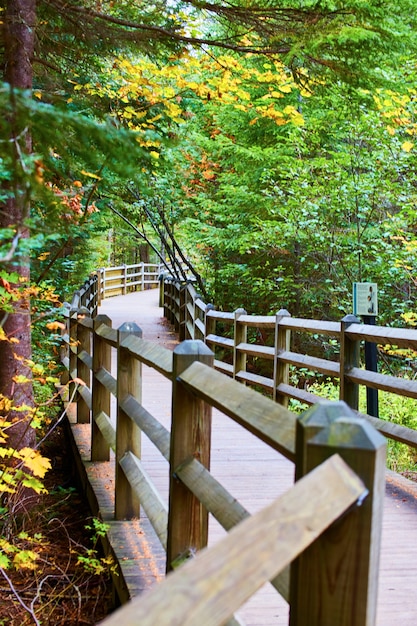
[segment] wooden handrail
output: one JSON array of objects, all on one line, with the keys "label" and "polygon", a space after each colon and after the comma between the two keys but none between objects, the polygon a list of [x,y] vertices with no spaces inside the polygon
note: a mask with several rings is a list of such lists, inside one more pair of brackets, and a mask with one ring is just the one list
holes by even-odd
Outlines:
[{"label": "wooden handrail", "polygon": [[[321,397],[291,384],[290,366],[297,371],[303,370],[327,376],[335,381],[339,380],[339,397],[347,402],[354,410],[358,410],[359,385],[417,399],[417,381],[371,372],[359,367],[359,354],[361,342],[365,341],[382,345],[390,345],[417,350],[417,330],[360,324],[354,316],[347,316],[340,322],[294,318],[286,311],[280,311],[274,316],[249,315],[244,312],[237,315],[233,312],[216,311],[212,305],[205,305],[193,285],[180,283],[164,276],[163,294],[164,314],[174,325],[176,329],[184,328],[183,339],[203,339],[215,354],[215,368],[243,383],[263,388],[278,403],[287,406],[288,400],[292,398],[308,405],[323,401]],[[339,362],[296,352],[291,346],[291,339],[297,333],[325,335],[339,342],[340,350]],[[398,425],[392,429],[388,416],[384,419],[364,415],[383,435],[416,448],[417,431]],[[271,335],[271,345],[265,345],[253,339],[249,341],[241,340],[249,329],[257,329],[260,334],[268,331]],[[270,371],[261,375],[247,369],[247,356],[265,364],[265,369]],[[188,303],[186,324],[181,321],[183,313],[179,306],[181,293],[186,294],[181,297]]]},{"label": "wooden handrail", "polygon": [[161,265],[156,263],[144,263],[142,262],[138,264],[116,266],[114,267],[102,268],[93,273],[85,282],[80,289],[75,292],[70,306],[74,310],[78,310],[83,306],[93,318],[97,313],[97,309],[101,301],[106,298],[118,295],[123,295],[135,291],[142,291],[149,288],[154,288],[162,284],[161,279]]},{"label": "wooden handrail", "polygon": [[[188,562],[145,596],[141,596],[123,607],[101,623],[106,626],[139,623],[143,626],[171,626],[177,624],[183,626],[194,626],[199,623],[208,626],[220,626],[260,587],[290,564],[293,559],[315,541],[325,529],[360,500],[366,491],[363,484],[339,457],[333,456],[271,505],[243,522],[217,545]],[[323,483],[327,489],[323,493]]]},{"label": "wooden handrail", "polygon": [[[141,607],[132,602],[104,623],[130,624],[132,608],[141,624],[238,624],[232,614],[262,583],[270,581],[290,604],[290,626],[316,626],[341,623],[346,604],[351,608],[355,626],[370,626],[375,612],[378,573],[377,560],[381,531],[381,504],[385,467],[385,440],[368,424],[352,415],[345,403],[319,404],[298,418],[283,405],[237,382],[251,379],[246,367],[248,316],[242,311],[218,316],[220,323],[231,328],[232,342],[223,344],[235,355],[230,377],[214,369],[214,354],[201,339],[185,340],[172,352],[142,338],[140,329],[126,324],[115,330],[106,316],[87,317],[80,295],[73,300],[83,308],[72,308],[68,322],[71,376],[85,380],[78,394],[78,422],[92,421],[91,459],[107,463],[112,449],[115,453],[115,519],[135,519],[142,505],[166,553],[168,573],[208,543],[208,515],[212,513],[231,534],[213,548],[208,549],[172,575],[146,599],[141,598]],[[295,464],[296,484],[281,498],[253,517],[210,473],[212,407],[219,410]],[[172,283],[163,293],[164,303],[170,298],[171,314],[185,334],[200,332],[202,324],[206,341],[216,333],[216,314],[199,299],[198,307],[179,293],[180,283]],[[156,370],[172,382],[171,433],[142,406],[142,363]],[[287,393],[286,366],[294,357],[289,345],[289,313],[282,311],[271,321],[263,321],[276,333],[273,383],[278,396]],[[143,431],[170,465],[169,503],[164,502],[141,463],[141,436]],[[332,576],[318,576],[324,583],[315,587],[317,597],[304,593],[309,585],[305,579],[322,568],[323,554],[327,554]],[[339,363],[316,359],[316,365],[338,372]],[[116,351],[117,375],[111,374],[111,350]],[[185,586],[187,594],[178,601],[177,591]],[[117,416],[112,414],[112,394],[116,399]],[[343,372],[346,382],[354,369]],[[197,299],[189,284],[186,293]],[[358,556],[346,559],[346,553]],[[351,328],[344,328],[345,337]]]},{"label": "wooden handrail", "polygon": [[289,459],[293,461],[295,450],[295,435],[296,415],[251,389],[242,387],[222,374],[199,363],[195,362],[178,378],[184,386],[206,402],[230,417],[253,434]]}]

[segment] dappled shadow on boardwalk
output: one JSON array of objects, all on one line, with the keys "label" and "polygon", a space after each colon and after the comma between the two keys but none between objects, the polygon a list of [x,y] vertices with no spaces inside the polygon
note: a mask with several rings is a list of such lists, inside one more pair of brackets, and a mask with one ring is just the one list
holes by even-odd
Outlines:
[{"label": "dappled shadow on boardwalk", "polygon": [[[417,621],[417,610],[414,599],[417,586],[417,485],[388,472],[387,477],[387,493],[384,504],[384,514],[377,626],[414,626]],[[252,513],[262,508],[289,488],[293,480],[293,465],[221,414],[215,411],[213,417],[212,472],[238,500]],[[109,299],[103,302],[99,312],[110,316],[114,328],[118,328],[125,321],[135,321],[141,328],[145,339],[157,342],[168,349],[173,350],[178,341],[171,327],[162,317],[162,309],[158,307],[158,289]],[[121,551],[122,558],[129,560],[133,594],[153,584],[163,576],[164,564],[162,552],[145,516],[137,524],[135,541],[125,536],[120,521],[112,525],[113,540]],[[143,367],[143,404],[166,428],[170,429],[171,401],[171,386],[169,381],[149,368]],[[256,596],[241,612],[247,625],[288,624],[288,608],[269,585],[261,594]],[[168,500],[168,464],[154,449],[147,439],[143,437],[143,464],[165,500]],[[101,492],[106,519],[112,518],[111,468],[87,462],[87,471],[97,483],[96,489]],[[225,532],[213,521],[210,528],[210,543],[217,542]],[[141,571],[140,582],[135,583],[135,579]],[[84,452],[88,459],[88,450]]]}]

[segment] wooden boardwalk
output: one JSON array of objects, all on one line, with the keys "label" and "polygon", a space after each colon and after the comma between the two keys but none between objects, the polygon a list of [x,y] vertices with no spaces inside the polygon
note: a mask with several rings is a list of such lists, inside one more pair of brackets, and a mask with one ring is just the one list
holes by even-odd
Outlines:
[{"label": "wooden boardwalk", "polygon": [[[377,626],[416,626],[417,618],[417,485],[388,471],[385,496]],[[219,412],[213,411],[212,472],[251,513],[261,509],[289,488],[293,482],[293,465]],[[136,535],[133,539],[124,522],[111,523],[112,545],[116,553],[129,564],[125,571],[131,571],[131,588],[136,595],[163,578],[165,566],[163,552],[145,516],[135,524]],[[99,312],[108,315],[117,329],[125,321],[135,321],[142,329],[144,338],[157,342],[172,350],[176,344],[176,336],[162,318],[162,310],[158,306],[158,290],[151,290],[105,300]],[[111,521],[112,495],[112,465],[88,462],[88,425],[74,425],[72,429],[79,448],[81,447],[84,467],[92,484],[101,513],[106,521]],[[239,612],[247,626],[288,625],[288,606],[269,584],[257,594]],[[171,385],[165,378],[148,368],[143,367],[143,404],[155,417],[169,429],[171,401]],[[143,436],[143,464],[167,502],[168,496],[168,464]],[[210,546],[224,536],[224,531],[213,521],[210,526]]]}]

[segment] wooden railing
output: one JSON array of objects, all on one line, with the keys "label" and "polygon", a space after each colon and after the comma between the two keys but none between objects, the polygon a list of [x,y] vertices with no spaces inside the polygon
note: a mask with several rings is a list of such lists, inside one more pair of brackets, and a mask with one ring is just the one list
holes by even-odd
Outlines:
[{"label": "wooden railing", "polygon": [[90,315],[96,315],[98,306],[103,299],[114,296],[123,295],[136,291],[142,291],[146,289],[157,287],[160,283],[161,275],[161,265],[154,263],[145,263],[141,263],[132,265],[124,265],[99,269],[88,278],[79,290],[75,290],[70,307],[75,308],[85,307],[88,311]]},{"label": "wooden railing", "polygon": [[[215,352],[215,368],[241,382],[261,388],[280,404],[287,407],[290,397],[310,406],[322,402],[324,398],[291,384],[290,366],[296,369],[322,374],[339,382],[339,397],[354,410],[358,411],[359,385],[417,399],[417,380],[388,375],[366,370],[360,367],[360,349],[364,342],[410,349],[417,352],[417,330],[376,326],[363,324],[354,315],[348,315],[339,322],[322,321],[291,317],[289,311],[281,310],[274,316],[247,315],[243,308],[232,312],[216,311],[212,304],[206,304],[197,293],[192,283],[181,283],[165,275],[160,291],[160,303],[164,308],[164,314],[177,330],[181,339],[201,339]],[[331,339],[338,344],[339,361],[298,353],[294,347],[298,334],[318,336]],[[370,415],[360,414],[385,436],[413,447],[417,449],[417,431],[391,422],[387,419],[379,419]],[[254,358],[267,369],[269,364],[270,375],[260,375],[248,370],[248,358]],[[268,334],[272,345],[265,345],[264,338]]]},{"label": "wooden railing", "polygon": [[[327,624],[370,626],[375,623],[382,502],[384,491],[385,439],[365,421],[356,417],[345,403],[326,403],[313,408],[298,417],[283,406],[213,369],[214,353],[200,340],[183,341],[173,352],[143,339],[139,328],[130,322],[115,330],[105,315],[90,317],[85,303],[70,310],[68,336],[70,380],[78,381],[77,422],[91,424],[91,460],[108,462],[111,448],[115,453],[115,519],[138,518],[142,505],[166,553],[167,572],[208,544],[208,514],[213,515],[230,534],[223,540],[174,572],[145,598],[131,602],[105,621],[109,626],[136,623],[154,625],[237,624],[233,612],[266,581],[270,581],[290,604],[290,626],[317,626]],[[211,411],[214,406],[295,464],[296,485],[288,492],[254,517],[210,474]],[[142,364],[152,367],[172,382],[172,421],[170,433],[141,403]],[[141,464],[141,432],[146,435],[169,464],[170,490],[168,506],[163,500]],[[117,375],[112,375],[111,350],[117,351]],[[116,415],[112,415],[111,395],[116,396]],[[326,575],[319,575],[326,562]],[[194,328],[200,328],[195,315]],[[196,302],[192,306],[204,311]]]}]

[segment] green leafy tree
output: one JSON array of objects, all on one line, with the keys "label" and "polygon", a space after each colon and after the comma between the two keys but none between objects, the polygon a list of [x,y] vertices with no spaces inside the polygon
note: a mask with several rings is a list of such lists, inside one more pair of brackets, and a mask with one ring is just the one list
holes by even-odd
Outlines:
[{"label": "green leafy tree", "polygon": [[[276,79],[284,73],[301,91],[311,80],[329,80],[332,75],[351,83],[386,80],[383,61],[391,57],[394,61],[402,50],[415,50],[413,3],[409,0],[381,5],[371,1],[270,3],[266,2],[202,2],[195,0],[146,4],[126,0],[119,2],[5,0],[2,6],[2,47],[1,64],[5,85],[0,91],[3,115],[0,136],[3,148],[1,164],[2,190],[0,214],[1,256],[7,271],[17,273],[16,289],[29,282],[29,253],[38,257],[38,280],[51,271],[65,246],[70,249],[77,240],[77,228],[85,230],[95,217],[87,212],[116,183],[122,187],[122,180],[133,180],[140,193],[155,186],[160,145],[177,141],[180,121],[189,115],[188,101],[198,96],[200,104],[210,109],[214,100],[224,99],[235,114],[235,129],[252,123],[256,135],[265,135],[291,117],[294,124],[299,116],[294,101],[286,111],[275,106]],[[27,290],[1,315],[7,339],[18,339],[17,345],[2,341],[1,394],[14,397],[18,406],[33,406],[30,378],[30,310]],[[191,58],[216,59],[214,70],[204,69],[210,88],[204,90],[200,79],[192,88],[187,75],[184,100],[169,83],[170,75],[162,83],[165,90],[158,102],[152,101],[152,89],[161,82],[145,69],[148,91],[128,91],[129,76],[125,76],[125,94],[116,83],[117,109],[111,88],[100,79],[113,63],[145,66],[150,61],[165,67],[173,57],[186,73]],[[232,210],[237,211],[237,186],[226,178],[234,173],[223,166],[217,171],[207,149],[201,151],[214,165],[201,173],[208,186],[220,186],[227,198],[236,197]],[[239,81],[249,84],[249,76],[238,67],[222,67],[221,50],[247,55],[247,68],[255,86],[243,89]],[[244,277],[250,264],[240,262],[242,255],[253,257],[248,244],[226,225],[225,236],[239,242],[232,251]],[[77,195],[73,185],[79,180],[84,191],[78,220],[55,226]],[[259,89],[260,66],[250,60],[258,54],[272,62],[271,90]],[[256,226],[260,218],[241,207],[248,236],[253,236],[255,247],[263,245]],[[20,420],[16,444],[33,443],[33,434],[26,421]],[[229,131],[224,131],[222,157],[240,158],[226,143],[235,143]],[[243,203],[260,198],[248,183],[239,194]],[[214,222],[207,226],[218,229],[222,216],[213,204],[210,208]],[[202,116],[215,132],[218,125],[209,112]],[[268,220],[271,198],[265,205],[264,225]],[[137,119],[145,112],[146,123],[138,128]],[[25,381],[17,391],[13,378]],[[284,143],[285,133],[271,133]],[[212,194],[211,202],[225,201]],[[261,151],[274,145],[260,145]],[[35,236],[29,240],[29,226]]]},{"label": "green leafy tree", "polygon": [[[280,125],[268,117],[254,117],[252,109],[246,105],[246,111],[212,102],[202,110],[194,108],[194,117],[184,128],[184,140],[171,150],[167,162],[171,177],[177,176],[175,203],[182,208],[184,234],[191,254],[197,252],[216,302],[229,309],[242,305],[252,311],[273,311],[284,306],[297,315],[337,318],[350,311],[352,281],[371,280],[380,283],[382,321],[390,322],[414,304],[414,283],[410,275],[410,253],[414,239],[415,191],[415,154],[413,150],[414,88],[410,85],[401,92],[381,91],[374,93],[335,83],[307,98],[296,92],[286,94],[282,108],[298,105],[303,116],[303,124],[296,118]],[[395,132],[392,119],[397,120]]]}]

